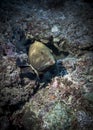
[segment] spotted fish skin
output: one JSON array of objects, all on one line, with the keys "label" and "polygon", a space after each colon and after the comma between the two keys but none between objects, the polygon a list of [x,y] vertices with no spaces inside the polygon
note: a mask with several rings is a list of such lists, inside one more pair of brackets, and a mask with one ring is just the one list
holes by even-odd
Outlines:
[{"label": "spotted fish skin", "polygon": [[53,55],[51,50],[41,42],[35,41],[34,43],[30,45],[29,50],[28,56],[29,60],[30,63],[34,70],[35,70],[39,73],[42,72],[55,64],[55,59]]}]

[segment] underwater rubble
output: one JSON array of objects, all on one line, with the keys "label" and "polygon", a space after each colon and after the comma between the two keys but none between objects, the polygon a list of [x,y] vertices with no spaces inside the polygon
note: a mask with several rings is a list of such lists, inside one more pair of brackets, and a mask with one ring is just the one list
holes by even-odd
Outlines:
[{"label": "underwater rubble", "polygon": [[[19,130],[75,130],[92,130],[93,128],[93,37],[92,39],[93,31],[92,27],[93,25],[93,12],[92,3],[91,5],[81,0],[77,1],[70,0],[72,1],[67,1],[61,6],[55,7],[55,4],[49,7],[43,6],[43,1],[41,1],[41,6],[35,3],[31,4],[30,1],[26,2],[21,2],[18,6],[15,2],[11,4],[11,8],[15,6],[14,11],[6,13],[8,18],[8,13],[9,13],[9,18],[4,21],[0,20],[0,130],[12,130],[10,129]],[[29,45],[35,43],[33,42],[37,41],[47,46],[53,55],[55,59],[55,64],[39,75],[39,80],[37,85],[37,78],[35,73],[31,70],[31,67],[27,66],[29,64],[28,51]],[[5,17],[2,12],[2,18],[6,18]],[[3,9],[1,11],[8,11]],[[34,60],[38,58],[36,56]],[[40,63],[41,67],[43,65]]]}]

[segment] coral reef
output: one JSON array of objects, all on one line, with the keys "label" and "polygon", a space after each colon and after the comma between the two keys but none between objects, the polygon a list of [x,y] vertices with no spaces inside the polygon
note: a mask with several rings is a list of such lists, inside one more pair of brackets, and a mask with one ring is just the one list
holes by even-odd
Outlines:
[{"label": "coral reef", "polygon": [[[10,129],[19,130],[75,130],[92,130],[93,128],[93,28],[93,3],[90,4],[84,0],[72,0],[62,1],[61,5],[59,0],[53,3],[53,0],[49,1],[45,0],[36,3],[36,0],[29,1],[23,0],[10,2],[3,3],[7,0],[1,3],[0,13],[1,11],[0,24],[0,130],[6,130]],[[32,45],[35,40],[46,45],[49,50],[51,50],[55,58],[55,65],[46,71],[45,70],[41,76],[40,74],[39,84],[36,84],[36,75],[32,73],[31,68],[26,66],[29,64],[27,51],[30,43]],[[37,58],[35,56],[34,60]]]}]

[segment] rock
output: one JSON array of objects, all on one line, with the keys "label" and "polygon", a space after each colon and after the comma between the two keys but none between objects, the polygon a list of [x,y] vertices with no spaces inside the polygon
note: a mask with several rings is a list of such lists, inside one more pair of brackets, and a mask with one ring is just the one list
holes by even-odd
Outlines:
[{"label": "rock", "polygon": [[54,25],[51,29],[51,31],[53,34],[55,36],[59,35],[60,31],[57,25]]},{"label": "rock", "polygon": [[39,73],[42,72],[55,64],[55,60],[51,50],[47,47],[41,42],[35,41],[31,46],[30,44],[29,50],[29,54],[28,55],[29,61],[31,65],[31,67],[34,71],[38,71],[35,73]]},{"label": "rock", "polygon": [[49,8],[60,7],[58,6],[63,5],[63,1],[65,0],[54,0],[56,1],[52,0],[42,0],[40,1],[41,5],[42,5]]},{"label": "rock", "polygon": [[90,93],[88,93],[84,95],[84,98],[91,102],[92,102],[93,105],[93,92]]},{"label": "rock", "polygon": [[[44,122],[43,126],[44,128],[44,130],[46,129],[51,130],[49,129],[54,130],[58,130],[67,128],[67,129],[71,128],[71,121],[72,121],[74,116],[70,115],[71,111],[69,109],[64,103],[60,102],[56,102],[54,103],[47,107],[49,107],[50,108],[45,108],[49,110],[44,113],[42,111],[43,115],[42,113],[43,117],[42,118]],[[69,110],[69,114],[68,112]],[[68,119],[69,117],[69,121]]]},{"label": "rock", "polygon": [[55,25],[54,25],[51,30],[51,32],[53,32],[54,33],[59,31],[58,27]]},{"label": "rock", "polygon": [[60,41],[59,37],[55,37],[54,39],[53,37],[53,42],[56,43]]},{"label": "rock", "polygon": [[7,117],[5,116],[1,117],[0,118],[0,130],[5,130],[9,129],[9,121]]},{"label": "rock", "polygon": [[92,117],[87,113],[85,111],[81,110],[82,111],[78,111],[77,114],[77,120],[81,128],[86,129],[84,130],[88,130],[86,128],[88,127],[89,130],[91,130],[91,126],[93,129],[93,124],[92,126],[93,121],[93,117]]},{"label": "rock", "polygon": [[88,82],[83,86],[83,88],[85,93],[89,93],[93,92],[93,81],[92,83]]},{"label": "rock", "polygon": [[34,37],[34,36],[28,33],[26,35],[26,39],[33,39]]},{"label": "rock", "polygon": [[46,44],[50,41],[47,39],[42,39],[44,38],[40,39],[41,42],[45,44]]},{"label": "rock", "polygon": [[41,123],[42,125],[42,123],[41,119],[38,118],[35,113],[28,109],[27,109],[24,114],[22,118],[23,125],[25,129],[26,130],[42,130]]},{"label": "rock", "polygon": [[65,66],[67,70],[70,74],[71,73],[76,69],[76,63],[77,59],[74,57],[68,57],[62,60],[64,61],[62,61],[64,68]]},{"label": "rock", "polygon": [[[68,0],[63,3],[64,6],[61,6],[61,8],[53,8],[56,7],[56,3],[65,0],[33,0],[35,4],[28,2],[32,0],[29,0],[26,4],[26,0],[23,3],[22,0],[20,5],[17,0],[18,6],[13,4],[13,2],[10,4],[12,9],[15,7],[17,11],[11,11],[7,12],[7,8],[0,9],[1,14],[3,14],[10,19],[6,19],[2,20],[2,16],[0,22],[0,39],[2,36],[2,41],[0,40],[0,95],[0,129],[6,130],[10,121],[12,125],[11,115],[22,110],[27,103],[30,108],[31,109],[24,112],[20,119],[20,113],[16,119],[15,127],[9,129],[14,129],[18,130],[22,129],[20,124],[23,122],[24,129],[29,130],[31,127],[31,130],[41,130],[41,124],[45,129],[42,130],[57,130],[61,129],[82,130],[88,130],[93,129],[93,125],[91,126],[93,115],[93,53],[90,54],[88,53],[93,51],[93,28],[93,7],[88,4],[83,2],[84,0],[76,1],[78,0]],[[33,93],[35,86],[35,76],[30,71],[25,68],[24,72],[20,73],[20,68],[16,64],[16,58],[19,58],[21,62],[27,63],[28,56],[23,54],[18,57],[19,53],[23,52],[25,51],[23,45],[25,38],[29,38],[32,40],[37,39],[35,40],[40,41],[46,44],[47,41],[46,38],[53,36],[54,38],[52,42],[48,41],[52,44],[54,42],[54,46],[61,52],[68,52],[68,55],[63,58],[62,55],[57,58],[61,58],[62,60],[61,64],[58,64],[59,73],[56,73],[58,69],[53,68],[52,72],[50,68],[45,74],[45,70],[43,71],[44,75],[44,79],[41,75],[39,90],[34,94]],[[51,6],[48,8],[43,8],[44,4],[37,6],[35,2],[39,3],[40,2],[45,3],[45,6]],[[42,72],[42,67],[40,61],[38,66],[38,63],[35,69],[40,66]],[[74,117],[75,112],[78,112],[78,118]],[[43,88],[41,84],[46,82],[48,80],[48,81]],[[34,59],[36,65],[37,55]],[[18,51],[17,56],[15,52],[15,51]],[[90,115],[87,114],[88,110]],[[54,48],[50,47],[52,48],[55,53]],[[43,58],[43,55],[39,56]],[[11,44],[8,43],[10,40]],[[43,65],[45,66],[46,61]],[[44,55],[44,60],[46,58]],[[14,47],[11,45],[14,44]],[[47,79],[49,78],[50,76],[50,80]],[[2,21],[4,22],[1,24]]]},{"label": "rock", "polygon": [[[3,56],[1,60],[0,61],[0,107],[2,107],[6,106],[6,110],[8,106],[10,108],[13,105],[18,106],[19,102],[21,106],[21,102],[23,102],[27,101],[30,96],[33,92],[33,87],[35,86],[35,82],[29,79],[30,78],[25,76],[27,76],[27,72],[26,70],[23,76],[21,73],[20,67],[16,66],[16,59],[19,58],[20,58],[22,62],[25,61],[27,61],[27,55],[25,54],[17,54],[16,57]],[[8,102],[8,105],[7,104]]]}]

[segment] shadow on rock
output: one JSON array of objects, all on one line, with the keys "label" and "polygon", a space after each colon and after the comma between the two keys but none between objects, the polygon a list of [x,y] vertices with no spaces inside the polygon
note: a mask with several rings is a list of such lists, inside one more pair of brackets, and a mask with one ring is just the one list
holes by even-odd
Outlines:
[{"label": "shadow on rock", "polygon": [[17,59],[16,63],[20,68],[20,76],[21,82],[19,83],[23,86],[27,85],[25,83],[25,78],[29,79],[31,82],[34,81],[35,81],[34,84],[35,82],[35,87],[33,88],[33,92],[32,96],[33,95],[36,93],[37,93],[38,90],[46,87],[48,83],[50,83],[52,79],[53,78],[57,76],[58,77],[62,77],[66,75],[67,74],[68,74],[67,70],[66,69],[62,64],[62,60],[57,60],[55,65],[54,65],[48,69],[49,70],[43,72],[43,73],[39,75],[39,80],[36,75],[37,74],[32,73],[32,71],[30,67],[28,67],[28,66],[24,60],[22,61],[19,60],[21,59]]}]

